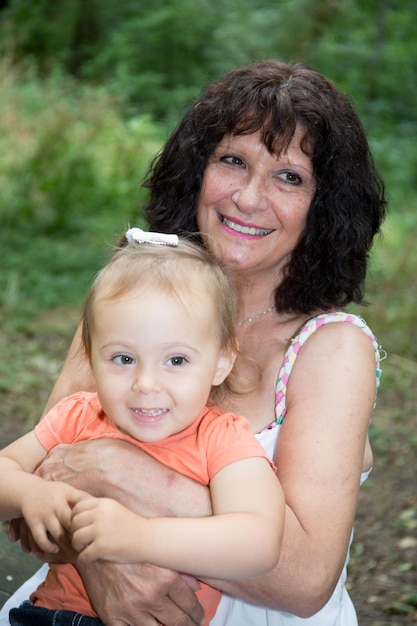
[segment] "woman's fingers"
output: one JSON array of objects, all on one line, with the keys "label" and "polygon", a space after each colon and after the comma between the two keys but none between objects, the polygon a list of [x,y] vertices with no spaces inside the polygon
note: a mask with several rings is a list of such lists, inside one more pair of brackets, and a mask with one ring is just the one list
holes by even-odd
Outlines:
[{"label": "woman's fingers", "polygon": [[[195,594],[187,583],[177,573],[147,564],[123,565],[102,561],[78,565],[90,598],[102,621],[108,626],[123,626],[133,624],[141,624],[141,626],[153,626],[158,622],[168,626],[198,626],[204,618],[204,612]],[[104,586],[107,594],[101,593]]]}]

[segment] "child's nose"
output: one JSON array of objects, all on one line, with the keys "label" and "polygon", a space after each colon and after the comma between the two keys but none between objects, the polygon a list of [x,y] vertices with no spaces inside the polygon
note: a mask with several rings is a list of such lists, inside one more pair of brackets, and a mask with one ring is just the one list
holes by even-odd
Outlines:
[{"label": "child's nose", "polygon": [[153,367],[147,367],[143,365],[139,365],[136,369],[134,379],[132,385],[132,390],[136,392],[145,393],[149,393],[155,391],[159,391],[160,387],[159,378],[157,373]]}]

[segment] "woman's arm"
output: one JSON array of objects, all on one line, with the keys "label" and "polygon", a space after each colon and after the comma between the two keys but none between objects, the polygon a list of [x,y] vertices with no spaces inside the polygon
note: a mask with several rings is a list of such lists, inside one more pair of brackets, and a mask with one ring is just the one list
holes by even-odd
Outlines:
[{"label": "woman's arm", "polygon": [[72,544],[79,554],[79,561],[88,562],[102,559],[123,563],[146,562],[198,576],[213,576],[233,579],[258,576],[272,569],[278,561],[283,527],[284,502],[281,489],[267,460],[259,456],[240,460],[230,464],[219,471],[213,478],[210,489],[213,505],[213,515],[201,517],[145,517],[136,514],[113,499],[91,497],[77,503],[72,512],[71,524]]},{"label": "woman's arm", "polygon": [[64,482],[78,489],[87,491],[97,497],[110,497],[139,514],[150,517],[197,517],[211,515],[212,511],[210,495],[208,488],[162,465],[152,457],[135,446],[125,441],[114,439],[101,439],[92,441],[84,441],[69,445],[62,444],[54,447],[37,470],[38,474],[45,479]]},{"label": "woman's arm", "polygon": [[257,604],[286,611],[304,617],[312,615],[322,608],[334,590],[344,564],[356,510],[368,426],[375,399],[375,357],[372,345],[363,332],[350,324],[329,324],[313,334],[300,351],[293,369],[287,391],[287,413],[280,432],[275,461],[286,499],[285,527],[280,560],[276,568],[267,575],[252,581],[206,581],[233,595],[240,596]]},{"label": "woman's arm", "polygon": [[73,339],[66,359],[63,367],[56,381],[52,391],[48,399],[44,412],[45,413],[51,409],[56,404],[65,397],[79,391],[95,391],[95,383],[91,369],[83,348],[81,338],[81,323],[77,329]]}]

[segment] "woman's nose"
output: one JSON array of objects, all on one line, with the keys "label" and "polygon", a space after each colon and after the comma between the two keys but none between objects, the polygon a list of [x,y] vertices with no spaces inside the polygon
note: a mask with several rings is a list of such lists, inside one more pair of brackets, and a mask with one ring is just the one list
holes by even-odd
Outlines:
[{"label": "woman's nose", "polygon": [[266,208],[268,201],[265,184],[261,177],[253,176],[240,182],[239,186],[232,194],[232,199],[238,208],[243,213],[251,213],[258,210],[262,210]]}]

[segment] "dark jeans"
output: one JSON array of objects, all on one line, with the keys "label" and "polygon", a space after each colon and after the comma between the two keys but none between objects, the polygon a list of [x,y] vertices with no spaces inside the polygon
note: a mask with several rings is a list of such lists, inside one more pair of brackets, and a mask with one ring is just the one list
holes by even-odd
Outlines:
[{"label": "dark jeans", "polygon": [[104,626],[100,619],[82,615],[71,611],[61,610],[50,610],[45,608],[32,605],[29,601],[25,601],[19,608],[12,609],[9,614],[9,618],[11,626]]}]

